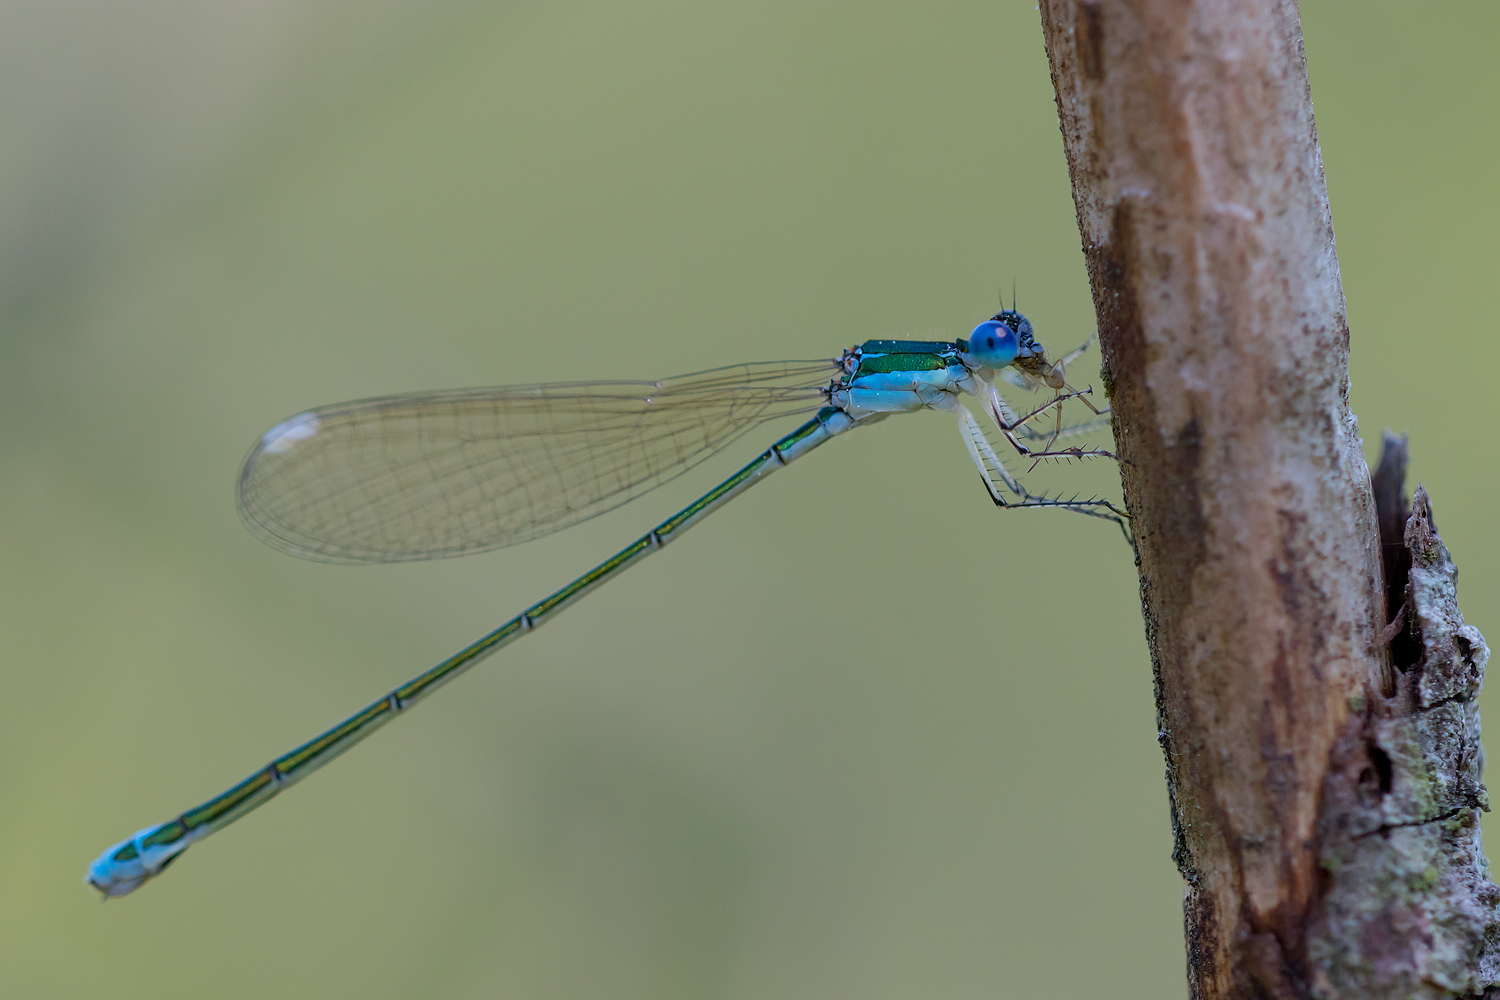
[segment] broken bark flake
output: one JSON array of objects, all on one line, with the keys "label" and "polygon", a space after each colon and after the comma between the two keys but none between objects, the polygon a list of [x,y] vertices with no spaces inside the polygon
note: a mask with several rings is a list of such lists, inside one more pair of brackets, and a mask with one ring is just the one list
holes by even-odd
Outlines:
[{"label": "broken bark flake", "polygon": [[1411,573],[1405,588],[1409,632],[1422,654],[1398,679],[1391,697],[1373,697],[1336,747],[1324,788],[1319,830],[1321,863],[1329,877],[1320,912],[1308,933],[1313,995],[1334,997],[1446,998],[1477,995],[1500,978],[1500,888],[1490,881],[1481,843],[1479,813],[1489,808],[1481,777],[1482,755],[1477,700],[1489,651],[1478,631],[1465,624],[1456,604],[1456,569],[1433,524],[1429,497],[1419,486],[1401,535]]},{"label": "broken bark flake", "polygon": [[1388,697],[1395,693],[1395,676],[1390,668],[1404,671],[1416,663],[1420,655],[1420,644],[1407,630],[1406,589],[1410,573],[1411,559],[1403,534],[1410,515],[1410,506],[1405,491],[1405,478],[1408,459],[1407,438],[1385,431],[1382,456],[1371,478],[1377,512],[1385,586],[1387,624],[1377,636],[1377,645],[1389,647],[1391,666],[1383,671],[1382,693]]},{"label": "broken bark flake", "polygon": [[1381,459],[1372,474],[1372,489],[1376,505],[1382,552],[1382,561],[1388,589],[1388,610],[1393,611],[1404,602],[1404,587],[1410,565],[1410,557],[1405,547],[1404,532],[1411,510],[1405,492],[1405,480],[1409,454],[1407,436],[1398,437],[1388,430],[1384,433]]}]

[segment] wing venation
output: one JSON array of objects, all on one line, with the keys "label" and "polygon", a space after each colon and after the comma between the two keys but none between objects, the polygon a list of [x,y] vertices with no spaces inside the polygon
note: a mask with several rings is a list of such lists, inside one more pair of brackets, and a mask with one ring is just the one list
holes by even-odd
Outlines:
[{"label": "wing venation", "polygon": [[828,361],[739,365],[655,382],[605,382],[512,386],[397,395],[328,406],[305,412],[268,431],[247,456],[239,479],[239,507],[250,528],[276,548],[309,559],[339,562],[383,562],[438,558],[503,547],[555,531],[612,509],[678,476],[760,423],[816,409],[835,367]]}]

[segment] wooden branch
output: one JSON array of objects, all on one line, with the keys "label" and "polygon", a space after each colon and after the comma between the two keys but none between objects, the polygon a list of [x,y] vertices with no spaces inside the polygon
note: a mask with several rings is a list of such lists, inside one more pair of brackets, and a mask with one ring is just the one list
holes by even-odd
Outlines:
[{"label": "wooden branch", "polygon": [[[1423,732],[1413,719],[1436,704],[1420,692],[1429,668],[1392,661],[1376,504],[1348,396],[1349,335],[1295,2],[1288,0],[1042,0],[1042,19],[1098,321],[1127,503],[1139,543],[1141,590],[1173,816],[1174,856],[1184,877],[1189,984],[1195,998],[1447,996],[1476,991],[1493,978],[1485,941],[1495,938],[1495,889],[1480,873],[1474,810],[1485,806],[1477,774],[1477,719]],[[1429,587],[1424,598],[1402,585],[1416,618],[1434,613],[1468,642],[1464,684],[1477,685],[1485,654],[1482,640]],[[1407,531],[1405,549],[1436,578],[1443,576],[1435,533]],[[1412,523],[1431,524],[1421,493]],[[1422,663],[1436,664],[1445,653],[1426,650]],[[1473,692],[1455,681],[1433,690]],[[1421,886],[1406,885],[1418,860]]]}]

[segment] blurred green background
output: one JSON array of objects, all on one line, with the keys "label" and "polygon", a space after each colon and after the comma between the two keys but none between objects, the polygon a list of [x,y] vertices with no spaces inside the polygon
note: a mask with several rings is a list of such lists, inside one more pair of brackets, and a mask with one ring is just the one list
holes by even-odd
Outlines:
[{"label": "blurred green background", "polygon": [[[989,4],[228,2],[10,4],[0,15],[0,987],[4,997],[1038,997],[1107,982],[1111,997],[1184,996],[1180,904],[1133,570],[1112,526],[1049,512],[997,513],[979,488],[950,418],[927,414],[848,436],[782,475],[278,801],[189,852],[161,882],[103,907],[80,878],[104,846],[202,801],[591,566],[764,447],[776,427],[650,497],[559,536],[468,560],[368,569],[302,563],[261,546],[237,521],[231,488],[244,449],[267,426],[309,405],[409,389],[599,377],[657,377],[739,361],[827,355],[868,336],[961,336],[1014,280],[1044,343],[1072,347],[1094,327],[1037,16],[1030,3]],[[1500,555],[1492,493],[1497,117],[1499,10],[1488,4],[1304,3],[1306,44],[1354,338],[1354,399],[1371,449],[1385,425],[1412,431],[1414,462],[1461,568],[1467,617],[1495,637]]]}]

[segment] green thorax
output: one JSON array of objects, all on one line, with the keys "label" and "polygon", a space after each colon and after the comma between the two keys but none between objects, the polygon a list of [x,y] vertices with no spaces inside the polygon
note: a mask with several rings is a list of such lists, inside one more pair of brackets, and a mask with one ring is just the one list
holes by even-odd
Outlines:
[{"label": "green thorax", "polygon": [[851,381],[862,376],[907,371],[930,371],[941,370],[959,364],[959,345],[953,342],[936,342],[893,340],[870,340],[860,345],[854,353],[857,365],[848,376]]}]

